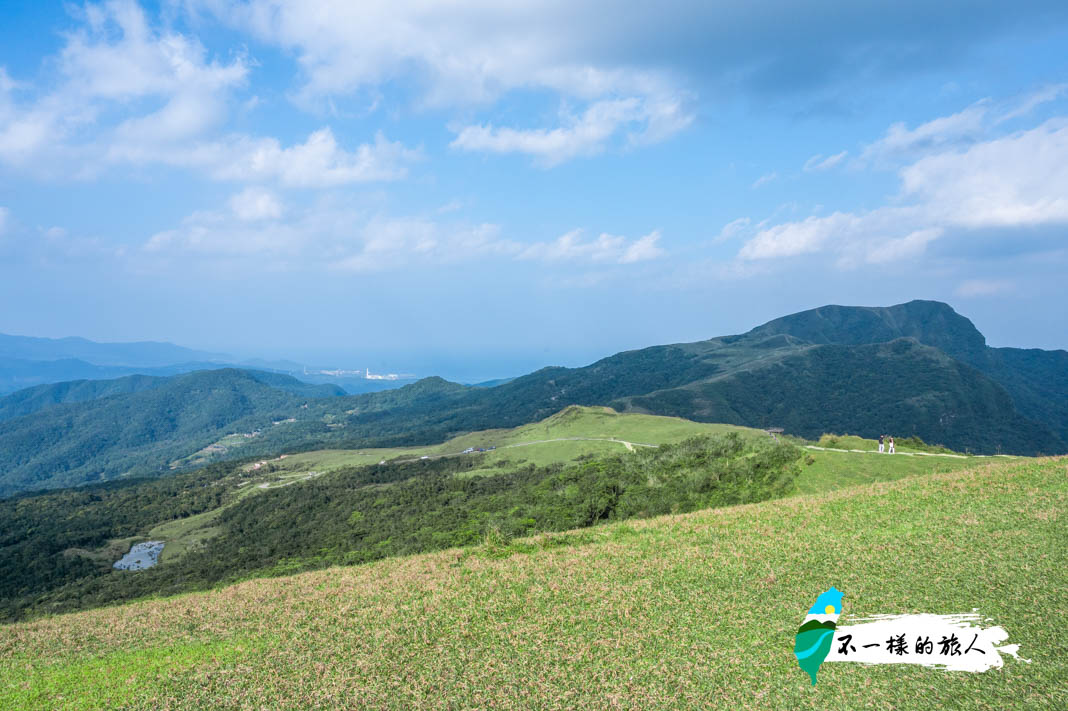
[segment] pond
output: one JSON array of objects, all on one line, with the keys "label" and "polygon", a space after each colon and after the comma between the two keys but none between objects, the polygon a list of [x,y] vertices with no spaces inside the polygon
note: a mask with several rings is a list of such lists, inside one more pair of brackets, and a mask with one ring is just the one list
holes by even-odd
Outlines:
[{"label": "pond", "polygon": [[155,565],[164,547],[164,541],[150,541],[135,544],[126,555],[112,565],[116,569],[133,571],[146,569]]}]

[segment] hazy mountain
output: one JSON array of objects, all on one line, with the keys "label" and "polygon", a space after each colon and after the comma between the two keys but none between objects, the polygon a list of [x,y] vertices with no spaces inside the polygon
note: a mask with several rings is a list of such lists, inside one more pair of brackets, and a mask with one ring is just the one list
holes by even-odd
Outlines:
[{"label": "hazy mountain", "polygon": [[196,361],[177,363],[165,366],[151,367],[97,365],[77,359],[44,360],[40,361],[5,358],[0,358],[0,395],[39,385],[86,379],[111,379],[134,374],[164,376],[222,367],[221,363]]},{"label": "hazy mountain", "polygon": [[199,351],[168,343],[158,342],[102,343],[76,337],[54,339],[0,334],[0,358],[7,358],[38,361],[52,361],[66,359],[78,359],[97,365],[145,367],[158,367],[193,361],[224,362],[230,359],[226,355]]}]

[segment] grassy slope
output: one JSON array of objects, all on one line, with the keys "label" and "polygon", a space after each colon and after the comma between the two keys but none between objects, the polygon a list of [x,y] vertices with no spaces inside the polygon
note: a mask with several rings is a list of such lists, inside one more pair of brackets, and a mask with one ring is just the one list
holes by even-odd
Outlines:
[{"label": "grassy slope", "polygon": [[[328,471],[346,466],[370,464],[395,457],[439,456],[461,452],[468,447],[499,447],[494,451],[479,455],[484,463],[481,467],[464,475],[487,475],[500,471],[504,463],[545,465],[570,461],[581,455],[618,453],[625,446],[616,442],[581,440],[540,442],[546,440],[576,437],[625,440],[634,443],[657,444],[675,442],[697,435],[737,431],[756,437],[766,437],[765,432],[730,425],[701,423],[678,418],[629,413],[620,415],[608,408],[573,406],[541,422],[510,429],[484,431],[460,436],[440,445],[406,448],[350,450],[322,450],[292,455],[274,465],[281,472]],[[897,479],[905,476],[953,471],[988,461],[984,458],[886,456],[879,458],[833,452],[811,451],[812,463],[803,468],[797,487],[801,493],[814,493],[856,484]],[[847,435],[837,436],[836,446],[876,451],[878,442]],[[907,455],[911,450],[904,446],[898,451]]]},{"label": "grassy slope", "polygon": [[316,470],[325,471],[346,466],[373,464],[383,459],[456,454],[469,447],[479,448],[498,447],[495,451],[481,454],[483,464],[476,473],[490,474],[500,470],[503,462],[530,463],[541,466],[559,462],[566,462],[585,454],[611,454],[623,451],[624,444],[605,441],[574,440],[566,441],[543,441],[573,438],[618,439],[634,443],[657,444],[676,442],[697,435],[719,434],[728,431],[746,432],[754,436],[766,436],[762,431],[728,425],[700,423],[673,417],[664,417],[639,414],[619,414],[608,408],[572,406],[539,422],[510,429],[485,430],[456,437],[442,444],[423,447],[349,450],[321,450],[292,455],[278,465],[279,469],[290,471]]},{"label": "grassy slope", "polygon": [[[104,609],[0,628],[0,707],[23,708],[630,708],[809,708],[813,709],[1064,708],[1068,703],[1068,648],[1062,627],[1068,602],[1068,464],[1063,460],[1000,462],[973,469],[755,505],[601,527],[501,549],[491,545],[241,584],[217,591]],[[815,595],[832,584],[845,592],[845,616],[880,613],[981,611],[1006,628],[1032,665],[1006,658],[1006,666],[982,674],[952,673],[910,666],[825,665],[813,688],[792,657],[793,635]]]},{"label": "grassy slope", "polygon": [[[343,467],[368,465],[394,458],[438,457],[457,454],[469,447],[499,447],[493,451],[470,456],[480,456],[482,465],[462,476],[486,476],[524,464],[546,465],[571,461],[582,455],[610,455],[624,450],[623,443],[602,440],[613,439],[635,443],[656,444],[676,442],[697,435],[738,431],[754,437],[767,437],[763,431],[720,424],[699,423],[677,418],[630,413],[621,415],[608,408],[572,406],[540,422],[511,429],[488,430],[460,436],[439,445],[404,448],[347,450],[320,450],[286,456],[285,460],[271,459],[261,478],[245,485],[244,495],[259,494],[261,481],[275,487],[302,478],[312,472],[326,473]],[[988,460],[976,458],[885,456],[881,458],[835,452],[810,451],[811,463],[803,468],[797,482],[799,493],[815,493],[862,483],[892,480],[911,475],[954,471]],[[146,533],[146,539],[167,541],[161,561],[175,560],[219,530],[214,525],[222,509],[199,515],[162,524]],[[839,436],[839,445],[874,451],[878,443],[851,436]]]}]

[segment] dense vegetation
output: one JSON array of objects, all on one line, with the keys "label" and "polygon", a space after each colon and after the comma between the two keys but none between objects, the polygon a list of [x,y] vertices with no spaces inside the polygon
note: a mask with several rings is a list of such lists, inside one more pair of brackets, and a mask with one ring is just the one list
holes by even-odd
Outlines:
[{"label": "dense vegetation", "polygon": [[124,377],[104,380],[74,380],[25,388],[0,399],[0,421],[9,420],[43,410],[60,404],[85,402],[116,395],[133,393],[161,386],[167,382],[167,378],[143,375],[132,375]]},{"label": "dense vegetation", "polygon": [[[0,501],[0,530],[12,531],[0,544],[0,566],[13,572],[2,588],[5,618],[19,617],[28,610],[53,611],[96,605],[153,593],[172,593],[256,575],[269,575],[471,544],[490,536],[499,541],[543,531],[561,531],[610,521],[765,500],[792,491],[802,451],[793,445],[749,439],[730,433],[611,457],[592,458],[565,466],[527,467],[492,477],[462,475],[477,464],[475,457],[409,461],[341,470],[311,481],[238,499],[235,477],[226,478],[223,464],[192,474],[133,485],[99,487]],[[146,532],[154,524],[203,512],[230,503],[218,518],[219,533],[200,549],[146,571],[131,574],[109,569],[110,561],[92,562],[68,550],[103,545],[107,540]]]},{"label": "dense vegetation", "polygon": [[917,300],[908,303],[882,308],[828,306],[780,318],[751,331],[747,336],[758,337],[774,334],[788,335],[803,343],[849,345],[884,343],[900,338],[912,338],[923,344],[936,348],[953,358],[974,367],[990,377],[1007,390],[1020,414],[1053,430],[1063,442],[1068,442],[1068,351],[988,347],[984,337],[971,322],[944,303]]},{"label": "dense vegetation", "polygon": [[[144,476],[170,472],[169,463],[212,443],[228,432],[249,432],[270,427],[272,422],[287,418],[312,396],[320,397],[339,392],[331,386],[305,384],[287,376],[247,371],[225,369],[216,371],[200,371],[171,378],[131,393],[112,395],[84,402],[55,404],[35,413],[0,422],[0,472],[0,496],[33,489],[65,487],[128,476]],[[21,397],[21,392],[0,401],[1,405]],[[57,391],[62,385],[45,386]]]},{"label": "dense vegetation", "polygon": [[0,497],[27,489],[68,486],[128,475],[158,475],[189,464],[188,457],[232,432],[263,431],[239,447],[214,451],[206,457],[229,458],[328,447],[382,447],[436,443],[460,433],[536,422],[568,405],[610,405],[614,408],[759,427],[783,427],[790,433],[812,437],[826,431],[846,431],[870,438],[885,433],[916,437],[977,453],[1047,454],[1068,451],[1068,353],[989,348],[972,324],[943,303],[918,301],[889,308],[826,307],[775,320],[746,334],[619,353],[582,368],[546,368],[493,387],[467,387],[432,377],[396,390],[343,397],[286,377],[228,369],[174,377],[150,389],[77,403],[54,404],[84,391],[85,386],[0,400],[0,414],[38,407],[38,411],[0,423]]},{"label": "dense vegetation", "polygon": [[23,495],[0,501],[0,571],[0,617],[9,618],[15,615],[21,601],[30,600],[52,589],[77,580],[99,576],[112,561],[73,553],[76,549],[88,552],[104,547],[110,540],[134,537],[162,521],[190,516],[215,509],[233,498],[233,486],[222,486],[220,480],[233,472],[234,464],[215,464],[195,472],[155,480],[111,482],[35,496]]},{"label": "dense vegetation", "polygon": [[1007,392],[977,370],[910,339],[900,339],[889,343],[852,346],[829,345],[815,346],[763,368],[690,387],[630,399],[626,404],[657,414],[676,414],[694,420],[783,427],[788,432],[812,439],[827,431],[850,432],[872,437],[887,433],[903,436],[917,435],[960,451],[988,453],[1009,452],[1055,452],[1063,448],[1058,438],[1046,427],[1020,416]]}]

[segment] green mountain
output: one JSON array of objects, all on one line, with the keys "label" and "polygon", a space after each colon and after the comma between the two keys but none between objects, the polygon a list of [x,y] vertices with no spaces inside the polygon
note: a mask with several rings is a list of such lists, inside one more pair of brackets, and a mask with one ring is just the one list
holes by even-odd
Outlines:
[{"label": "green mountain", "polygon": [[1038,349],[992,348],[987,346],[985,338],[968,319],[958,314],[948,304],[917,300],[904,304],[885,308],[828,306],[777,319],[753,330],[748,335],[756,337],[784,334],[808,343],[821,344],[860,345],[885,342],[898,338],[913,338],[981,371],[1006,389],[1021,415],[1047,425],[1064,442],[1068,442],[1068,352],[1063,350],[1047,351]]},{"label": "green mountain", "polygon": [[[343,393],[337,387],[308,385],[287,376],[230,369],[197,372],[158,380],[128,380],[94,385],[64,384],[46,386],[0,399],[0,412],[52,404],[35,412],[0,422],[0,451],[2,455],[0,497],[28,489],[65,487],[126,476],[153,475],[168,471],[168,463],[214,442],[229,432],[252,433],[293,415],[310,398],[323,398]],[[81,402],[59,402],[73,392],[78,396],[105,395]],[[120,394],[106,394],[109,389],[118,389]],[[125,386],[134,392],[120,392]]]},{"label": "green mountain", "polygon": [[775,320],[745,334],[619,353],[582,368],[546,368],[495,387],[466,390],[429,380],[420,384],[421,392],[403,387],[385,401],[373,395],[357,400],[346,421],[351,444],[358,447],[361,438],[380,444],[413,444],[466,430],[515,425],[538,420],[568,404],[608,405],[616,409],[759,427],[781,427],[794,434],[813,438],[824,432],[849,432],[873,438],[886,433],[918,437],[956,449],[984,453],[1050,453],[1068,451],[1068,353],[987,348],[982,333],[945,303],[916,301],[890,308],[826,307]]},{"label": "green mountain", "polygon": [[78,380],[42,385],[26,388],[0,399],[0,421],[8,420],[33,413],[56,405],[89,401],[114,395],[132,393],[157,387],[167,382],[167,378],[141,375],[132,375],[120,378],[107,380]]},{"label": "green mountain", "polygon": [[[440,442],[458,433],[537,422],[569,405],[607,405],[619,411],[681,416],[698,421],[784,428],[788,433],[814,438],[824,432],[917,437],[965,452],[1026,454],[1068,452],[1068,352],[987,347],[981,332],[947,305],[924,300],[886,308],[829,306],[777,319],[744,334],[622,352],[580,368],[551,367],[490,387],[470,387],[431,377],[395,390],[342,397],[338,388],[305,385],[287,376],[236,370],[209,371],[170,378],[148,389],[74,403],[70,399],[120,386],[68,385],[0,398],[0,413],[28,412],[0,423],[0,496],[31,488],[65,486],[129,475],[158,474],[219,459],[325,447],[403,446]],[[219,441],[227,434],[259,432],[234,447]],[[211,388],[195,384],[218,380]]]}]

